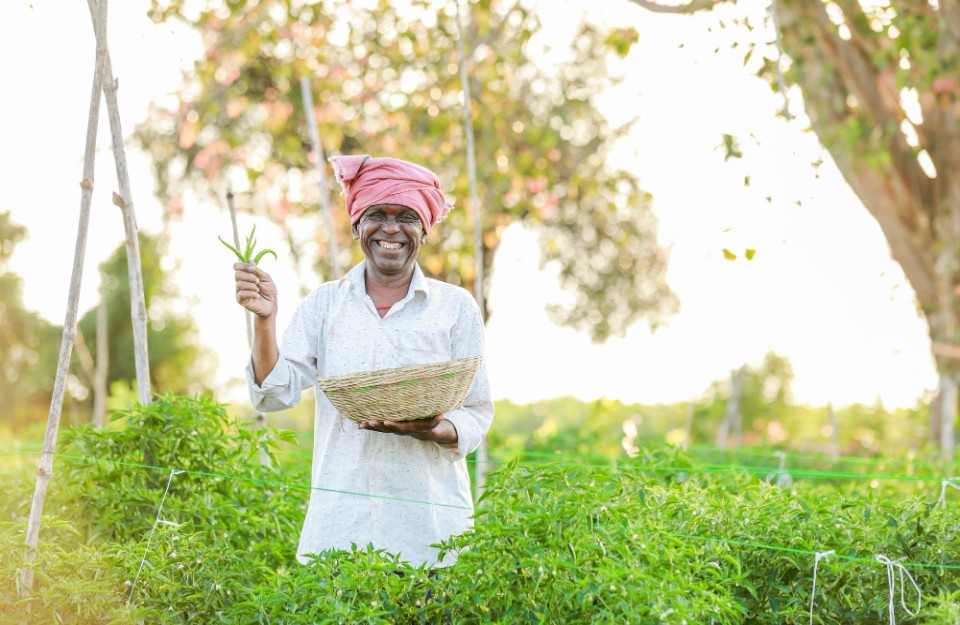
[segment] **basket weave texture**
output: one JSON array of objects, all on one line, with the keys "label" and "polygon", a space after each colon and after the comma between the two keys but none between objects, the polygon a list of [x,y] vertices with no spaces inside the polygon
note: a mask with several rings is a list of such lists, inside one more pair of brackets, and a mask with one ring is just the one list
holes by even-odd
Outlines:
[{"label": "basket weave texture", "polygon": [[482,361],[482,355],[451,361],[379,370],[318,379],[318,385],[325,393],[335,408],[345,417],[357,423],[372,419],[396,421],[405,421],[428,417],[447,412],[461,406],[468,393]]}]

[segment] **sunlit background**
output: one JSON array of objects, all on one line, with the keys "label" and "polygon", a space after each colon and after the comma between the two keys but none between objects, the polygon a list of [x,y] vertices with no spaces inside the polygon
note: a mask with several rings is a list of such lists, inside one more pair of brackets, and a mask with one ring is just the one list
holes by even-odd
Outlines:
[{"label": "sunlit background", "polygon": [[[788,93],[796,120],[782,116],[783,97],[744,66],[742,51],[723,46],[725,35],[713,29],[717,15],[657,16],[625,1],[610,2],[600,13],[578,0],[553,0],[535,5],[543,30],[534,38],[535,59],[546,67],[568,60],[577,25],[583,20],[603,26],[633,26],[640,36],[624,59],[610,54],[610,73],[623,79],[593,99],[614,126],[636,120],[609,156],[610,164],[636,174],[659,221],[658,236],[669,257],[667,280],[681,307],[653,332],[642,320],[599,345],[586,334],[551,322],[544,307],[565,297],[552,266],[542,267],[536,232],[517,224],[507,227],[496,255],[489,289],[488,362],[495,397],[520,404],[561,397],[649,404],[710,400],[712,385],[743,365],[759,367],[771,351],[792,366],[791,401],[815,406],[856,404],[910,407],[929,399],[937,381],[925,322],[878,226],[847,185],[809,128],[798,89]],[[9,271],[23,278],[23,305],[52,323],[62,325],[76,233],[83,148],[95,43],[84,3],[36,2],[11,2],[0,25],[0,40],[9,88],[2,104],[3,209],[29,231],[9,261]],[[232,298],[231,259],[215,238],[232,232],[226,205],[202,198],[185,197],[182,217],[163,223],[149,160],[128,140],[128,153],[137,219],[142,232],[170,235],[161,263],[179,294],[167,304],[195,320],[200,358],[209,363],[209,378],[197,381],[225,401],[245,402],[242,373],[247,353],[243,314]],[[170,106],[183,78],[203,50],[196,32],[173,21],[155,24],[148,17],[146,0],[115,1],[110,8],[110,43],[125,134],[147,118],[152,103]],[[81,315],[96,305],[100,265],[124,240],[120,212],[108,199],[116,187],[105,109],[101,117],[93,210],[81,297]],[[300,278],[308,287],[318,281],[308,263],[298,279],[278,229],[262,216],[240,212],[240,231],[256,222],[261,243],[278,249],[280,260],[263,262],[279,283],[281,325],[299,299]],[[490,154],[477,155],[479,176],[496,166]],[[735,137],[742,158],[729,158],[724,137]],[[318,206],[315,218],[303,218],[302,228],[323,228]],[[740,3],[762,20],[766,3]],[[430,237],[443,237],[443,223]],[[456,197],[459,211],[469,198]]]}]

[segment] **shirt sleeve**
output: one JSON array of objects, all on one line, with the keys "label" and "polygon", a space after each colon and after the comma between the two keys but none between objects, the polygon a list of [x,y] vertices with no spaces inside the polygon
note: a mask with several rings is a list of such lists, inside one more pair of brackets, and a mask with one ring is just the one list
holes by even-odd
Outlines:
[{"label": "shirt sleeve", "polygon": [[[487,373],[486,362],[482,361],[476,377],[462,406],[444,414],[445,418],[453,424],[457,431],[458,438],[457,447],[444,447],[444,454],[452,461],[460,460],[477,448],[491,426],[494,414],[494,408]],[[460,359],[484,354],[484,331],[481,313],[474,299],[467,294],[452,333],[452,359]]]},{"label": "shirt sleeve", "polygon": [[319,290],[316,290],[300,304],[291,319],[284,333],[277,363],[259,386],[255,382],[252,359],[248,361],[246,372],[251,403],[256,410],[263,412],[271,412],[294,407],[299,403],[302,391],[316,384],[318,367],[317,366],[321,320],[318,314]]}]

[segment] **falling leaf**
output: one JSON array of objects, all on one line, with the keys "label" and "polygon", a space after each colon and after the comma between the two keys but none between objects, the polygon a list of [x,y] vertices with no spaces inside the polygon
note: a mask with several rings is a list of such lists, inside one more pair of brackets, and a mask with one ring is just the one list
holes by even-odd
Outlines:
[{"label": "falling leaf", "polygon": [[753,259],[755,255],[755,249],[747,248],[745,252],[745,256],[748,261]]},{"label": "falling leaf", "polygon": [[723,254],[725,259],[728,260],[735,260],[737,257],[737,255],[733,253],[728,249],[727,248],[723,248]]}]

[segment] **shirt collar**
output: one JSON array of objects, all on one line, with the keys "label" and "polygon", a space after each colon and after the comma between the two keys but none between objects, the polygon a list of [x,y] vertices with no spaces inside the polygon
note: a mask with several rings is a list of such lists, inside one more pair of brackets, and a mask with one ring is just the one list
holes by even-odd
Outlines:
[{"label": "shirt collar", "polygon": [[[344,276],[343,281],[365,293],[365,270],[366,260],[363,260],[354,267]],[[429,283],[421,268],[418,263],[415,263],[413,275],[409,291],[413,293],[422,292],[425,296],[429,296],[430,290]]]}]

